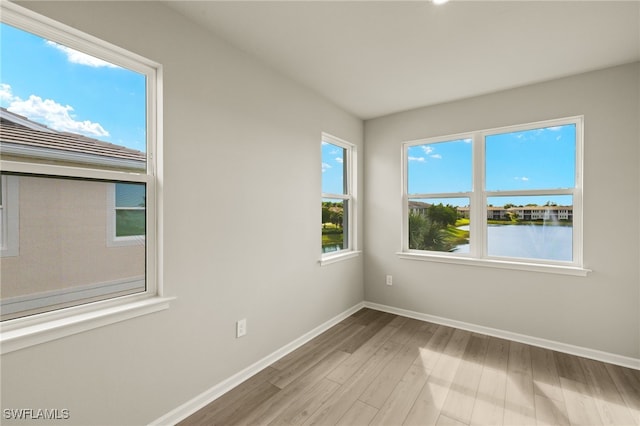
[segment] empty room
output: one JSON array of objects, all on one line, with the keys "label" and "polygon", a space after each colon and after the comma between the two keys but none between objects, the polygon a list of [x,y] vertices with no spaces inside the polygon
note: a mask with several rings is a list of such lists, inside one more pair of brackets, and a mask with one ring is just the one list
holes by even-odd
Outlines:
[{"label": "empty room", "polygon": [[636,1],[31,1],[0,1],[0,275],[1,421],[2,425],[304,425],[519,425],[523,424],[640,425],[640,2]]}]

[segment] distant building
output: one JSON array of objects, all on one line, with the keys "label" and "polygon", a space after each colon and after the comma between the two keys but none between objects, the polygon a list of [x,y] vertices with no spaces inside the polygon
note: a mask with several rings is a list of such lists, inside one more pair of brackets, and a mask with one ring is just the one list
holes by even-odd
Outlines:
[{"label": "distant building", "polygon": [[431,204],[423,202],[413,201],[410,200],[408,203],[409,212],[411,213],[418,214],[424,214],[431,205]]},{"label": "distant building", "polygon": [[[49,309],[53,300],[60,307],[143,291],[145,287],[145,190],[142,183],[136,188],[138,205],[121,207],[116,198],[133,199],[130,184],[86,179],[65,179],[48,176],[9,174],[4,169],[1,178],[0,205],[0,271],[2,278],[1,312],[3,320]],[[134,171],[144,170],[146,166],[146,153],[80,135],[57,131],[0,108],[0,153],[3,160],[111,170]],[[81,269],[69,265],[87,265]],[[128,234],[123,233],[124,224],[128,230]]]},{"label": "distant building", "polygon": [[[487,206],[487,219],[492,220],[508,220],[513,217],[520,220],[530,221],[541,220],[556,220],[573,221],[573,206],[535,206],[513,207],[508,208]],[[469,218],[469,207],[458,207],[457,210],[460,217]]]}]

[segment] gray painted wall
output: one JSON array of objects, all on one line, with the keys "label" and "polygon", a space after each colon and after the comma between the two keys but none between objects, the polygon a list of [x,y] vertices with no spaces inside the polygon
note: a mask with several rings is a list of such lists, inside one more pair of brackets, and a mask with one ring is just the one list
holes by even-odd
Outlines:
[{"label": "gray painted wall", "polygon": [[[69,408],[71,424],[140,425],[154,420],[363,300],[362,257],[321,267],[318,263],[320,255],[320,138],[323,131],[352,142],[362,150],[363,123],[313,93],[289,81],[157,2],[59,3],[23,3],[27,7],[158,62],[164,65],[164,249],[165,294],[178,297],[168,310],[11,353],[2,357],[2,408]],[[235,339],[235,320],[248,318],[248,335]]]},{"label": "gray painted wall", "polygon": [[[636,63],[436,106],[423,108],[367,121],[365,125],[366,150],[365,155],[365,300],[404,309],[636,358],[640,357],[640,279],[638,265],[640,258],[639,237],[639,118],[640,66]],[[594,271],[586,277],[577,277],[398,259],[395,253],[401,248],[401,145],[403,141],[584,114],[585,126],[584,171],[584,258],[586,266]],[[392,288],[385,285],[385,274],[394,275]]]}]

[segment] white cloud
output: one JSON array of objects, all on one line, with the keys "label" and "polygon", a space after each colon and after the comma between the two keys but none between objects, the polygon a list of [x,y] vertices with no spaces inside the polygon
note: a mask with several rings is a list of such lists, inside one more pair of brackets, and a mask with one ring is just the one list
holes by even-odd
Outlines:
[{"label": "white cloud", "polygon": [[529,178],[525,176],[521,176],[523,177],[514,177],[515,180],[518,180],[525,181],[525,182],[529,180]]},{"label": "white cloud", "polygon": [[35,95],[31,95],[28,100],[23,101],[19,99],[12,101],[8,110],[37,122],[43,123],[55,130],[81,134],[88,136],[99,137],[104,137],[109,136],[109,132],[102,127],[99,123],[95,123],[88,120],[82,121],[75,120],[72,115],[73,107],[69,105],[64,106],[50,99],[43,99]]},{"label": "white cloud", "polygon": [[14,98],[10,84],[0,83],[0,101],[3,105],[6,103],[10,103]]},{"label": "white cloud", "polygon": [[82,121],[76,120],[71,113],[75,110],[69,105],[64,106],[50,99],[43,100],[40,96],[32,95],[27,100],[23,100],[19,97],[13,95],[11,85],[2,83],[0,86],[0,99],[3,104],[7,104],[7,110],[14,113],[25,117],[33,121],[46,125],[54,130],[74,133],[92,137],[107,137],[111,134],[100,124],[88,120]]},{"label": "white cloud", "polygon": [[334,159],[336,160],[335,161],[342,164],[343,162],[343,158],[339,157],[338,157]]},{"label": "white cloud", "polygon": [[[427,145],[423,145],[419,147],[424,151],[424,153],[427,155],[431,158],[436,159],[442,159],[442,156],[439,154],[433,154],[434,150],[435,149],[431,146]],[[425,159],[421,160],[424,161],[424,160]]]},{"label": "white cloud", "polygon": [[326,163],[323,162],[322,165],[322,171],[323,173],[327,171],[329,169],[333,167],[330,164]]},{"label": "white cloud", "polygon": [[421,147],[425,153],[426,154],[428,155],[432,153],[433,151],[433,147],[426,145],[421,146]]},{"label": "white cloud", "polygon": [[424,162],[425,162],[425,158],[423,157],[415,157],[409,156],[408,159],[409,161]]},{"label": "white cloud", "polygon": [[554,131],[558,131],[562,129],[562,126],[554,126],[546,128],[547,130]]},{"label": "white cloud", "polygon": [[66,55],[69,62],[73,63],[92,67],[96,68],[100,67],[119,68],[118,66],[87,54],[78,51],[73,49],[66,46],[61,45],[51,41],[46,41],[47,45],[51,46],[62,52]]}]

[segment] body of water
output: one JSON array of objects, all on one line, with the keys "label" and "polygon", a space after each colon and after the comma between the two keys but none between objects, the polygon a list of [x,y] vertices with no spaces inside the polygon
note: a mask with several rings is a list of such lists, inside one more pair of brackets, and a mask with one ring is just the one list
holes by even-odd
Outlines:
[{"label": "body of water", "polygon": [[[573,231],[571,226],[518,225],[489,225],[487,231],[488,255],[502,257],[525,258],[542,259],[562,261],[572,261],[572,245]],[[469,243],[457,247],[452,251],[460,253],[469,253]],[[459,228],[468,230],[468,226]]]},{"label": "body of water", "polygon": [[327,244],[322,246],[322,253],[328,253],[338,251],[343,249],[343,247],[342,243],[338,244]]}]

